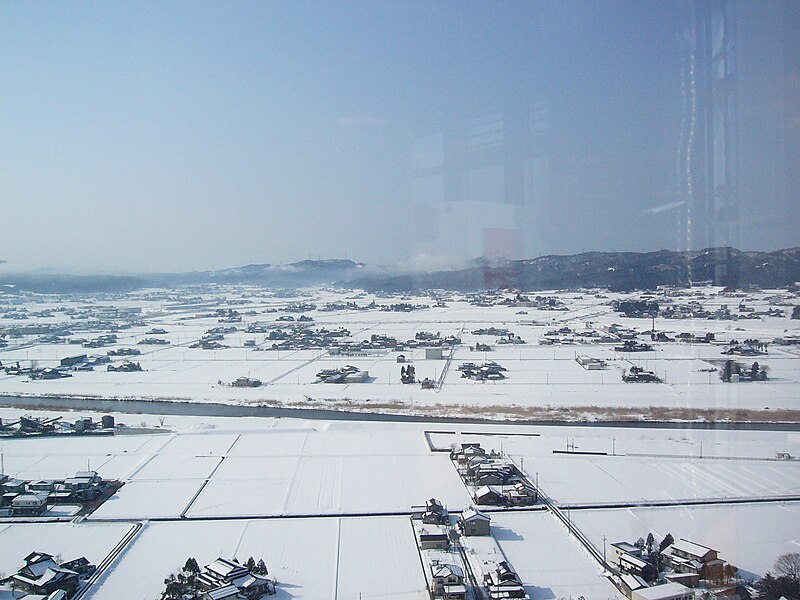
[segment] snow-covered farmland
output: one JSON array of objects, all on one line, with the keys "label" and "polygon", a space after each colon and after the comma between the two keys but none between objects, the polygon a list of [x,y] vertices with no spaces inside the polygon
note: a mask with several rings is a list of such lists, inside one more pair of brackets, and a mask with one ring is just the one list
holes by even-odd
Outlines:
[{"label": "snow-covered farmland", "polygon": [[279,584],[278,600],[297,599],[317,600],[371,598],[394,598],[412,600],[423,600],[428,597],[408,518],[373,517],[369,518],[317,518],[165,523],[148,523],[125,553],[123,559],[102,578],[89,597],[93,600],[127,599],[134,600],[153,600],[162,591],[164,578],[181,567],[189,556],[195,557],[201,565],[221,556],[244,560],[251,556],[263,559]]},{"label": "snow-covered farmland", "polygon": [[598,563],[592,560],[589,554],[573,540],[569,539],[565,526],[548,513],[540,512],[492,514],[492,532],[504,554],[521,576],[531,600],[551,600],[555,598],[575,598],[582,596],[590,600],[619,600],[623,598],[616,589],[603,575]]},{"label": "snow-covered farmland", "polygon": [[148,481],[134,481],[126,483],[117,493],[100,506],[101,507],[90,516],[94,519],[141,519],[161,517],[179,517],[189,505],[192,499],[200,488],[203,482],[199,480],[183,479],[163,479]]},{"label": "snow-covered farmland", "polygon": [[[636,294],[601,292],[547,292],[548,296],[563,304],[564,311],[514,306],[513,295],[497,295],[495,305],[475,306],[465,294],[451,294],[444,307],[433,306],[429,296],[409,296],[408,302],[425,307],[407,313],[382,310],[397,298],[363,294],[351,309],[324,310],[325,304],[345,301],[351,293],[316,289],[303,291],[303,300],[316,305],[305,312],[309,329],[348,329],[350,342],[370,344],[373,336],[389,336],[404,344],[424,332],[459,336],[463,344],[445,352],[443,360],[427,359],[423,348],[406,344],[402,350],[368,347],[366,352],[340,356],[323,345],[274,349],[299,322],[283,320],[294,299],[268,298],[261,289],[244,286],[222,286],[202,292],[205,312],[195,303],[180,303],[181,296],[198,294],[184,290],[142,291],[115,299],[115,306],[135,313],[114,323],[117,341],[98,348],[85,349],[77,343],[107,332],[110,324],[97,321],[98,300],[92,296],[69,298],[32,294],[14,300],[15,326],[24,332],[44,326],[73,332],[60,343],[30,333],[9,333],[8,345],[0,350],[1,363],[40,368],[58,366],[62,358],[80,353],[99,354],[131,347],[142,353],[131,358],[142,365],[142,372],[107,372],[104,363],[89,371],[74,371],[69,378],[48,380],[0,372],[0,395],[127,397],[344,409],[496,417],[508,414],[522,419],[555,414],[563,418],[624,416],[626,412],[652,418],[658,409],[672,411],[674,418],[694,418],[692,411],[740,411],[737,418],[747,418],[748,411],[799,410],[800,362],[797,347],[774,342],[798,336],[800,323],[788,317],[797,297],[781,290],[750,293],[747,297],[727,295],[719,288],[696,288],[683,295],[653,297],[665,306],[692,302],[710,315],[727,305],[730,317],[713,319],[627,318],[614,311],[612,302],[635,298]],[[726,385],[716,371],[727,357],[723,352],[732,340],[756,339],[769,345],[766,355],[733,358],[747,364],[756,360],[769,367],[769,381]],[[481,362],[494,359],[508,369],[504,381],[482,383],[462,378],[456,367],[462,362]],[[370,382],[344,385],[317,383],[316,373],[349,364],[370,371]],[[399,355],[403,353],[415,368],[418,380],[428,377],[440,383],[434,391],[400,383]],[[664,383],[641,385],[622,383],[622,371],[637,365],[655,372]],[[618,352],[624,334],[653,346],[646,352]],[[223,327],[218,349],[192,348],[205,334]],[[586,371],[574,361],[579,354],[605,360],[607,369]],[[523,343],[503,344],[501,336],[473,332],[492,327],[509,330]],[[210,308],[241,311],[241,322],[224,325]],[[237,377],[257,378],[265,385],[255,388],[229,387]],[[678,340],[682,334],[715,335],[710,343],[686,343]],[[653,327],[669,341],[651,341],[649,332]],[[139,344],[154,337],[170,342],[164,345]],[[470,350],[479,342],[493,347],[487,352]],[[170,294],[176,301],[165,309],[163,294]],[[746,303],[747,311],[738,311],[738,302]],[[151,334],[153,326],[167,333]]]},{"label": "snow-covered farmland", "polygon": [[[479,442],[486,448],[505,452],[531,476],[537,479],[541,488],[554,502],[564,505],[575,504],[634,503],[638,502],[800,496],[800,461],[776,459],[776,452],[788,452],[796,457],[800,446],[797,434],[789,432],[684,431],[610,428],[584,429],[535,427],[528,430],[536,435],[515,435],[509,431],[496,430],[494,435],[477,435],[429,434],[437,448],[467,442]],[[608,452],[598,455],[580,452]]]},{"label": "snow-covered farmland", "polygon": [[526,470],[537,469],[541,488],[560,504],[631,502],[669,500],[673,501],[688,500],[788,496],[800,496],[800,463],[793,461],[765,461],[697,459],[684,460],[672,458],[637,458],[621,456],[599,456],[561,455],[553,458],[545,457],[526,462]]},{"label": "snow-covered farmland", "polygon": [[112,550],[133,528],[133,523],[80,523],[24,523],[4,524],[0,523],[0,573],[11,574],[24,564],[23,558],[32,551],[46,552],[55,556],[60,555],[65,561],[84,556],[94,564],[100,564]]}]

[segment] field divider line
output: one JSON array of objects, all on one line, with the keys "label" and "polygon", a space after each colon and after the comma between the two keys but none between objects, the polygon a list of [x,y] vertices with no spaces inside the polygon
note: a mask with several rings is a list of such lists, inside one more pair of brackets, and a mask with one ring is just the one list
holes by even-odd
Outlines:
[{"label": "field divider line", "polygon": [[796,502],[800,501],[800,495],[780,495],[782,496],[724,497],[693,499],[675,499],[630,501],[595,503],[586,503],[564,504],[557,505],[561,510],[587,510],[620,509],[659,507],[713,506],[719,506],[741,504],[762,504]]},{"label": "field divider line", "polygon": [[334,600],[338,600],[339,586],[340,557],[341,553],[341,518],[339,518],[337,522],[337,533],[336,556],[336,563],[334,593]]},{"label": "field divider line", "polygon": [[320,354],[285,372],[264,383],[265,386],[273,384],[280,380],[305,367],[319,360],[324,356],[328,356],[328,351],[323,349]]},{"label": "field divider line", "polygon": [[[436,384],[435,392],[438,393],[440,392],[445,380],[447,373],[448,373],[454,357],[456,348],[454,346],[450,351],[449,355],[444,366]],[[463,333],[466,323],[462,322],[462,324],[457,335],[460,338]]]},{"label": "field divider line", "polygon": [[[211,480],[224,461],[227,457],[227,455],[222,455],[216,466],[212,470],[210,474],[206,477],[200,487],[180,514],[180,518],[182,519],[186,518],[186,514]],[[231,449],[241,436],[240,433],[230,447]]]},{"label": "field divider line", "polygon": [[[604,556],[594,546],[585,535],[571,520],[569,513],[570,508],[566,508],[567,513],[565,517],[562,508],[554,503],[548,495],[544,494],[538,486],[535,487],[539,502],[544,503],[549,512],[564,524],[568,531],[572,536],[589,554],[601,567],[606,575],[604,576],[624,595],[621,585],[615,576],[616,572],[609,564]],[[521,467],[517,467],[530,483],[531,479]],[[511,457],[508,457],[515,466],[517,466]]]},{"label": "field divider line", "polygon": [[697,455],[675,454],[660,454],[638,453],[631,453],[619,454],[618,452],[617,456],[624,456],[650,458],[659,458],[680,459],[684,460],[688,459],[703,460],[730,460],[753,461],[762,461],[784,463],[792,463],[797,462],[797,459],[784,459],[772,457],[722,456],[705,455],[701,456]]}]

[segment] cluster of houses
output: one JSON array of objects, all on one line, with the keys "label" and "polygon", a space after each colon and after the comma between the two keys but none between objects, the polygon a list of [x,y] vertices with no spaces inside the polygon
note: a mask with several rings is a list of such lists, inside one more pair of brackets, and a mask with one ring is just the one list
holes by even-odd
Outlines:
[{"label": "cluster of houses", "polygon": [[118,339],[115,333],[109,333],[107,334],[103,334],[92,339],[78,338],[71,338],[68,343],[77,344],[84,348],[99,348],[117,343]]},{"label": "cluster of houses", "polygon": [[276,321],[283,322],[295,322],[293,321],[302,322],[313,322],[314,319],[312,317],[305,315],[301,315],[296,318],[292,315],[282,315],[276,319]]},{"label": "cluster of houses", "polygon": [[505,373],[507,369],[495,361],[489,361],[479,365],[472,362],[465,362],[457,367],[460,372],[462,377],[478,381],[498,381],[506,378]]},{"label": "cluster of houses", "polygon": [[194,349],[210,350],[214,351],[219,350],[230,348],[230,346],[221,343],[215,339],[203,337],[195,342],[188,347]]},{"label": "cluster of houses", "polygon": [[694,596],[693,588],[714,588],[716,593],[727,595],[735,593],[738,586],[729,584],[737,570],[719,557],[719,553],[714,549],[683,538],[674,541],[670,535],[655,549],[651,535],[646,543],[640,539],[635,545],[624,541],[611,544],[610,565],[618,571],[621,590],[632,600],[691,600]]},{"label": "cluster of houses", "polygon": [[474,507],[469,507],[458,516],[451,515],[438,499],[431,498],[424,505],[412,507],[411,517],[417,537],[417,542],[425,565],[431,600],[467,600],[470,581],[483,586],[483,593],[492,599],[509,598],[526,598],[522,584],[514,572],[515,585],[510,584],[512,580],[508,574],[513,572],[507,563],[502,563],[481,577],[467,577],[464,569],[471,570],[472,566],[463,560],[466,554],[459,551],[469,544],[467,538],[478,536],[491,536],[490,517]]},{"label": "cluster of houses", "polygon": [[120,348],[107,351],[107,355],[110,357],[123,356],[136,356],[141,354],[141,350],[134,348]]},{"label": "cluster of houses", "polygon": [[257,600],[276,594],[275,581],[268,577],[267,569],[262,560],[257,565],[251,558],[245,566],[235,559],[231,560],[220,557],[187,578],[192,589],[181,592],[180,598],[196,600]]},{"label": "cluster of houses", "polygon": [[654,372],[635,365],[627,371],[623,370],[622,375],[622,381],[626,383],[660,383],[662,380]]},{"label": "cluster of houses", "polygon": [[748,366],[748,365],[732,360],[726,360],[720,372],[720,377],[723,382],[728,383],[763,381],[767,381],[767,375],[768,367],[755,362]]},{"label": "cluster of houses", "polygon": [[474,345],[469,347],[470,351],[477,352],[488,352],[493,350],[493,347],[491,345],[484,343],[478,342]]},{"label": "cluster of houses", "polygon": [[497,339],[497,344],[503,345],[512,344],[525,344],[526,342],[524,339],[517,335],[511,333],[507,336]]},{"label": "cluster of houses", "polygon": [[622,345],[615,346],[614,350],[618,352],[653,352],[653,345],[648,344],[631,339],[624,340]]},{"label": "cluster of houses", "polygon": [[22,367],[19,362],[4,366],[0,361],[0,367],[4,368],[6,374],[17,376],[27,376],[33,380],[51,380],[72,377],[72,372],[81,371],[93,371],[95,366],[108,365],[107,370],[111,371],[124,370],[109,364],[114,356],[120,356],[140,354],[139,350],[121,349],[108,351],[106,355],[91,355],[83,354],[70,356],[62,358],[56,367],[40,367],[32,365],[28,367]]},{"label": "cluster of houses", "polygon": [[218,309],[214,314],[218,319],[218,323],[237,323],[242,322],[242,317],[240,313],[234,309],[229,308],[225,309]]},{"label": "cluster of houses", "polygon": [[148,337],[143,339],[138,342],[139,345],[169,345],[170,341],[163,338],[152,337]]},{"label": "cluster of houses", "polygon": [[[106,355],[90,355],[82,354],[63,358],[59,361],[59,365],[54,367],[37,367],[33,361],[29,367],[22,367],[18,361],[12,365],[6,365],[4,368],[6,374],[17,376],[27,376],[32,380],[50,380],[71,377],[73,371],[91,371],[96,366],[111,362],[110,356]],[[0,367],[3,367],[2,362],[0,362]]]},{"label": "cluster of houses", "polygon": [[0,417],[0,437],[17,437],[63,435],[113,435],[115,428],[115,418],[111,415],[104,415],[100,421],[95,421],[90,417],[84,417],[77,419],[73,422],[64,422],[61,417],[47,418],[35,417],[28,415],[22,415],[19,419],[5,422]]},{"label": "cluster of houses", "polygon": [[462,343],[461,338],[454,335],[442,336],[440,332],[433,333],[431,332],[421,331],[416,333],[414,339],[410,339],[395,349],[402,351],[405,347],[412,348],[423,347],[427,348],[431,347],[436,348],[451,348]]},{"label": "cluster of houses", "polygon": [[0,474],[0,517],[37,517],[43,515],[50,506],[58,504],[81,505],[94,501],[113,488],[113,482],[104,480],[94,471],[78,471],[74,477],[63,479],[52,479],[31,481],[12,478],[5,474]]},{"label": "cluster of houses", "polygon": [[13,598],[26,598],[30,600],[69,600],[79,588],[83,582],[95,572],[96,567],[83,557],[68,561],[62,562],[52,555],[41,552],[33,552],[24,558],[25,564],[15,573],[0,581],[0,586],[8,586],[14,591]]},{"label": "cluster of houses", "polygon": [[292,350],[325,349],[332,354],[342,355],[349,354],[353,355],[374,351],[393,351],[402,352],[410,348],[448,349],[460,344],[462,340],[456,336],[443,336],[439,333],[417,332],[414,338],[403,341],[384,334],[371,334],[370,339],[356,340],[350,339],[351,332],[343,327],[334,329],[320,328],[314,329],[304,322],[296,322],[291,327],[278,328],[269,324],[255,324],[248,327],[248,333],[268,333],[267,340],[273,343],[269,345],[259,345],[258,350]]},{"label": "cluster of houses", "polygon": [[7,375],[16,376],[27,376],[32,380],[51,380],[65,378],[73,376],[67,370],[61,367],[38,367],[33,365],[26,367],[21,366],[19,361],[12,365],[8,364],[4,366],[0,360],[0,367],[4,370]]},{"label": "cluster of houses", "polygon": [[618,338],[590,327],[583,330],[576,330],[568,326],[563,326],[560,328],[547,331],[539,340],[539,345],[566,345],[589,344],[610,343],[617,342]]},{"label": "cluster of houses", "polygon": [[317,379],[315,383],[334,383],[339,384],[362,383],[370,381],[369,371],[361,370],[357,367],[351,365],[347,365],[343,367],[334,369],[324,369],[316,374]]},{"label": "cluster of houses", "polygon": [[230,383],[230,387],[247,388],[254,388],[262,386],[262,381],[258,379],[243,376],[236,379]]},{"label": "cluster of houses", "polygon": [[539,295],[531,297],[518,291],[509,293],[508,291],[492,290],[467,295],[466,299],[471,305],[481,307],[501,306],[531,308],[544,311],[563,311],[568,310],[563,301],[556,297]]},{"label": "cluster of houses", "polygon": [[731,339],[728,344],[728,348],[722,351],[722,354],[744,356],[758,356],[768,354],[768,344],[760,341],[757,339],[746,339],[741,343],[735,339]]},{"label": "cluster of houses", "polygon": [[[657,298],[651,294],[645,294],[635,298],[612,302],[612,308],[624,316],[632,318],[655,317],[674,319],[738,320],[751,319],[758,319],[764,316],[782,317],[786,315],[785,311],[776,307],[784,304],[786,297],[780,295],[764,298],[771,304],[768,309],[760,311],[746,304],[747,294],[723,291],[720,296],[740,299],[736,309],[732,310],[727,304],[723,304],[712,310],[703,307],[698,299],[707,299],[707,295],[701,292],[687,292],[683,290],[661,289],[661,295]],[[683,301],[677,301],[673,298],[695,296]]]},{"label": "cluster of houses", "polygon": [[135,372],[139,372],[144,371],[140,363],[126,360],[119,364],[118,365],[110,364],[106,367],[108,372],[120,372],[124,373]]},{"label": "cluster of houses", "polygon": [[474,329],[471,333],[474,335],[482,335],[500,337],[505,337],[511,335],[511,332],[506,328],[499,328],[492,326],[491,327]]},{"label": "cluster of houses", "polygon": [[538,492],[521,471],[506,457],[494,451],[487,452],[479,443],[462,443],[459,449],[454,449],[449,453],[463,482],[474,489],[473,500],[478,505],[511,506],[523,506],[536,504],[538,500]]},{"label": "cluster of houses", "polygon": [[424,310],[430,308],[430,305],[420,304],[414,304],[405,302],[403,303],[395,303],[387,305],[382,305],[379,310],[383,312],[412,312],[418,310]]},{"label": "cluster of houses", "polygon": [[269,325],[265,324],[262,331],[260,326],[256,328],[252,326],[248,327],[248,332],[255,332],[268,333],[267,339],[273,342],[270,346],[260,346],[259,349],[270,350],[301,350],[330,348],[342,346],[342,340],[350,336],[350,331],[345,328],[337,328],[333,329],[323,328],[312,329],[307,323],[299,323],[288,328],[280,328],[270,329]]}]

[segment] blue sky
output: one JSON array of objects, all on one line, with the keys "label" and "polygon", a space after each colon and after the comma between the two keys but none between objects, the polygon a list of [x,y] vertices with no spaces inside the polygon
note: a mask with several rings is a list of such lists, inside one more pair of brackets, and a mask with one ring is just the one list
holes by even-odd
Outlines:
[{"label": "blue sky", "polygon": [[[673,243],[674,235],[648,231],[620,240],[615,231],[578,241],[581,230],[602,215],[641,206],[643,211],[676,202],[674,175],[680,116],[679,3],[622,2],[47,2],[27,3],[0,1],[0,194],[5,224],[0,253],[12,266],[87,271],[145,271],[217,268],[257,262],[285,262],[312,257],[349,257],[372,262],[398,262],[418,253],[412,207],[429,199],[411,197],[413,140],[470,118],[545,98],[550,108],[560,150],[550,158],[551,179],[577,172],[569,186],[550,185],[551,232],[540,235],[531,229],[529,251],[540,253],[593,249],[644,250]],[[592,218],[566,223],[563,236],[553,209],[580,198]],[[530,212],[511,216],[515,226],[529,231]],[[467,246],[449,258],[466,260],[482,252]],[[663,230],[665,222],[644,218],[642,228]],[[447,252],[434,246],[424,251]]]}]

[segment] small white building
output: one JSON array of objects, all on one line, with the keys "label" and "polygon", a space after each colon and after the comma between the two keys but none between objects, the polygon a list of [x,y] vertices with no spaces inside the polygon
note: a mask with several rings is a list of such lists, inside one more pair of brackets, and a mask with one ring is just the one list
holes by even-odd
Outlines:
[{"label": "small white building", "polygon": [[661,585],[631,591],[631,600],[693,600],[694,596],[692,589],[678,583],[669,583]]},{"label": "small white building", "polygon": [[364,370],[360,370],[353,373],[347,374],[344,379],[344,383],[364,383],[369,381],[369,372]]},{"label": "small white building", "polygon": [[600,359],[583,355],[581,355],[576,357],[576,362],[587,370],[602,370],[607,368],[606,362]]}]

